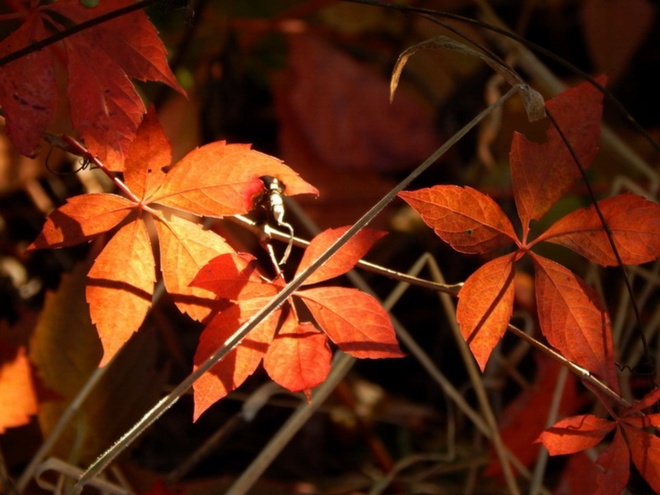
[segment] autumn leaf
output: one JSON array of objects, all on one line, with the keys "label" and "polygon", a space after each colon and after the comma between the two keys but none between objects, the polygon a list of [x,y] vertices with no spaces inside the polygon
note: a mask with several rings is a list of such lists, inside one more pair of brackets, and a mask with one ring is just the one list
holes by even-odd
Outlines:
[{"label": "autumn leaf", "polygon": [[[195,420],[212,404],[240,385],[256,368],[262,359],[269,376],[278,384],[292,391],[303,391],[310,397],[310,389],[322,382],[329,372],[331,355],[328,338],[343,351],[359,358],[402,357],[389,315],[373,297],[358,290],[339,287],[305,287],[294,292],[292,296],[307,306],[316,323],[298,320],[297,312],[289,300],[284,307],[274,311],[266,321],[261,323],[221,361],[195,383]],[[217,296],[229,299],[228,305],[218,313],[203,331],[195,358],[195,367],[199,366],[214,352],[246,321],[272,299],[285,285],[279,277],[269,283],[256,269],[253,257],[243,254],[225,254],[211,260],[193,280],[192,285],[216,292]],[[329,260],[330,267],[323,272],[322,279],[340,275],[351,269],[358,259],[383,233],[367,230],[337,256]],[[324,231],[311,241],[307,249],[312,250],[302,258],[311,261],[319,255],[323,246],[330,246],[347,228]]]},{"label": "autumn leaf", "polygon": [[[660,205],[634,194],[623,194],[597,202],[600,208],[623,263],[631,265],[640,264],[655,260],[660,256]],[[618,262],[613,252],[601,221],[593,205],[569,214],[559,220],[537,238],[536,242],[546,241],[567,247],[596,263],[606,266],[616,266]]]},{"label": "autumn leaf", "polygon": [[602,469],[597,476],[595,481],[597,486],[596,494],[612,494],[619,495],[623,490],[627,484],[630,473],[630,455],[620,428],[617,428],[613,441],[608,447],[599,454],[596,462]]},{"label": "autumn leaf", "polygon": [[609,316],[599,301],[597,293],[571,271],[559,264],[538,255],[532,254],[535,268],[535,277],[536,297],[540,327],[548,342],[566,357],[600,376],[613,390],[618,390],[618,382],[614,364],[614,353]]},{"label": "autumn leaf", "polygon": [[[104,347],[104,355],[101,365],[105,365],[123,344],[141,325],[150,307],[157,273],[161,274],[165,286],[179,309],[199,321],[207,320],[217,303],[217,295],[201,285],[191,286],[191,282],[205,265],[222,254],[234,254],[234,250],[219,235],[175,214],[170,210],[162,211],[162,206],[189,208],[186,214],[220,216],[226,214],[245,213],[251,209],[255,198],[265,190],[260,177],[266,174],[287,179],[287,193],[316,192],[315,188],[303,181],[289,168],[276,159],[250,149],[249,145],[229,145],[223,142],[211,144],[193,151],[166,172],[171,156],[171,149],[152,107],[145,117],[128,150],[124,175],[128,198],[110,194],[90,194],[70,198],[67,203],[49,215],[42,231],[28,249],[69,246],[88,241],[107,231],[112,236],[99,255],[89,274],[87,294],[91,315]],[[159,267],[155,263],[152,244],[146,224],[155,225],[159,254]],[[217,201],[210,194],[228,194]],[[227,258],[238,264],[240,258]]]},{"label": "autumn leaf", "polygon": [[103,345],[104,353],[100,366],[104,366],[141,325],[151,305],[155,278],[155,263],[148,232],[143,222],[136,220],[121,229],[111,238],[95,261],[88,274],[86,297],[89,304],[92,321],[96,326]]},{"label": "autumn leaf", "polygon": [[468,278],[458,294],[459,299],[456,315],[456,319],[460,326],[461,332],[481,370],[484,370],[493,348],[497,345],[505,332],[512,314],[515,291],[514,286],[514,269],[515,254],[501,257],[486,263]]},{"label": "autumn leaf", "polygon": [[[7,428],[18,427],[28,424],[31,416],[37,414],[37,398],[33,382],[31,369],[25,347],[19,347],[15,349],[11,349],[5,344],[0,357],[0,433],[4,433]],[[9,350],[13,351],[12,356]]]},{"label": "autumn leaf", "polygon": [[654,434],[648,433],[640,430],[622,422],[621,425],[623,433],[626,438],[633,462],[638,471],[656,493],[660,493],[660,438]]},{"label": "autumn leaf", "polygon": [[427,225],[432,228],[439,237],[449,244],[457,251],[468,254],[485,253],[518,241],[510,221],[493,199],[470,187],[449,186],[436,186],[411,192],[403,191],[398,195],[418,212]]},{"label": "autumn leaf", "polygon": [[389,316],[379,303],[373,297],[358,290],[338,287],[323,287],[296,291],[295,295],[303,299],[318,323],[331,340],[344,352],[358,358],[385,358],[402,357],[405,355],[399,349]]},{"label": "autumn leaf", "polygon": [[264,368],[268,373],[271,379],[290,391],[305,391],[310,399],[310,390],[324,381],[330,372],[332,354],[326,335],[318,330],[311,322],[305,322],[299,323],[292,314],[289,314],[269,347],[264,359]]},{"label": "autumn leaf", "polygon": [[[371,248],[376,241],[387,233],[365,227],[348,241],[319,268],[305,280],[305,285],[310,285],[331,279],[342,275],[351,270],[354,266]],[[306,269],[324,252],[350,228],[344,227],[342,228],[325,230],[314,238],[307,247],[296,271],[296,276]]]},{"label": "autumn leaf", "polygon": [[[546,142],[540,144],[529,141],[523,135],[515,132],[511,146],[510,163],[514,197],[523,228],[523,240],[527,239],[530,221],[540,219],[557,200],[564,195],[581,174],[572,156],[555,127],[550,125],[546,133]],[[551,113],[585,169],[589,167],[597,154],[602,112],[602,94],[588,83],[584,83],[574,88],[568,89],[556,97],[546,102],[546,108]],[[599,83],[604,84],[604,78],[599,78]]]},{"label": "autumn leaf", "polygon": [[[185,94],[169,68],[165,49],[155,29],[144,12],[136,11],[97,25],[65,38],[60,45],[51,45],[0,67],[0,103],[7,119],[7,133],[22,153],[32,156],[41,137],[54,118],[58,96],[68,101],[72,123],[90,150],[94,154],[112,170],[121,171],[128,148],[133,140],[146,109],[130,79],[162,82]],[[104,0],[95,8],[89,8],[76,0],[61,0],[41,5],[34,4],[25,19],[25,23],[0,44],[0,55],[8,55],[65,28],[62,20],[79,24],[133,3],[129,0]],[[58,95],[55,79],[56,71],[67,72],[66,94]],[[58,123],[58,128],[66,128],[66,123]]]},{"label": "autumn leaf", "polygon": [[546,447],[550,455],[556,455],[569,454],[590,448],[600,443],[603,438],[616,427],[616,423],[606,420],[597,417],[589,414],[574,416],[562,420],[556,423],[550,428],[544,431],[540,436],[538,440]]}]

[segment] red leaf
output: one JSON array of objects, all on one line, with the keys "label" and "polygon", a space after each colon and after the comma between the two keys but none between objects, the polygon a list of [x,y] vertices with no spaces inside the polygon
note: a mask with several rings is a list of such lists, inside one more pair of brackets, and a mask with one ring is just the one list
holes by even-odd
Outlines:
[{"label": "red leaf", "polygon": [[222,254],[233,254],[234,250],[227,244],[225,240],[213,231],[205,230],[199,225],[172,215],[167,221],[155,221],[160,251],[161,268],[165,287],[180,311],[186,313],[194,319],[200,321],[204,320],[211,312],[216,300],[215,294],[202,288],[190,286],[192,281],[201,269],[212,259]]},{"label": "red leaf", "polygon": [[660,413],[655,414],[644,414],[640,416],[628,416],[623,418],[619,421],[641,429],[651,427],[660,428]]},{"label": "red leaf", "polygon": [[141,325],[151,305],[155,276],[155,264],[148,232],[143,222],[138,219],[121,228],[102,250],[88,274],[86,297],[90,307],[90,314],[103,345],[104,353],[100,366],[107,364],[114,355]]},{"label": "red leaf", "polygon": [[199,215],[218,217],[229,215],[246,213],[252,209],[257,196],[265,191],[260,176],[276,176],[286,187],[285,191],[287,195],[319,193],[314,187],[304,181],[288,167],[275,158],[250,149],[250,145],[240,144],[226,144],[223,140],[198,148],[189,153],[168,172],[161,187],[151,201]]},{"label": "red leaf", "polygon": [[541,442],[546,448],[550,455],[560,455],[573,453],[590,448],[600,443],[605,436],[616,427],[616,423],[611,421],[605,420],[589,414],[584,415],[574,416],[562,420],[546,430],[540,435],[537,441]]},{"label": "red leaf", "polygon": [[[201,376],[194,384],[194,410],[193,421],[197,420],[206,409],[242,384],[257,368],[275,334],[281,310],[277,310],[251,331],[242,342],[225,356],[223,360]],[[194,357],[195,369],[223,345],[228,338],[246,321],[269,301],[270,297],[245,300],[231,306],[214,317],[203,331]]]},{"label": "red leaf", "polygon": [[388,358],[405,356],[399,348],[391,321],[388,314],[373,297],[358,290],[338,287],[323,287],[297,291],[295,295],[302,298],[321,328],[336,345],[343,351],[357,358]]},{"label": "red leaf", "polygon": [[597,489],[594,495],[620,495],[628,482],[630,471],[630,453],[619,427],[617,430],[612,443],[603,451],[599,455],[596,462],[603,469],[596,478]]},{"label": "red leaf", "polygon": [[628,444],[633,462],[638,471],[656,493],[660,493],[660,438],[652,434],[647,433],[622,423],[623,432],[627,439]]},{"label": "red leaf", "polygon": [[554,491],[555,495],[572,495],[580,493],[586,494],[591,492],[596,483],[596,479],[601,473],[600,469],[592,459],[588,456],[586,452],[580,452],[570,456],[557,486]]},{"label": "red leaf", "polygon": [[148,111],[138,129],[134,140],[128,148],[124,171],[124,182],[135,196],[148,202],[149,198],[161,185],[165,177],[163,168],[171,164],[172,158],[171,146],[158,120],[154,107],[152,105]]},{"label": "red leaf", "polygon": [[[660,256],[660,205],[633,194],[623,194],[597,202],[611,233],[618,251],[624,264],[634,265],[652,261]],[[614,266],[618,264],[600,220],[593,206],[578,210],[560,219],[538,238],[536,242],[547,241],[570,248],[593,262],[606,266]]]},{"label": "red leaf", "polygon": [[629,416],[648,408],[649,408],[656,404],[660,399],[660,387],[656,387],[645,395],[641,400],[637,401],[629,408],[624,411],[624,416]]},{"label": "red leaf", "polygon": [[511,222],[493,199],[469,187],[461,187],[448,185],[422,189],[415,191],[403,191],[398,195],[421,215],[426,224],[433,229],[438,236],[458,251],[469,254],[485,253],[517,241]]},{"label": "red leaf", "polygon": [[[305,285],[310,285],[340,276],[351,270],[354,266],[371,248],[375,242],[387,233],[366,228],[361,230],[345,244],[304,282]],[[329,247],[351,227],[346,227],[326,230],[314,237],[305,251],[296,273],[299,274],[309,266]]]},{"label": "red leaf", "polygon": [[[522,134],[514,133],[510,155],[510,163],[515,201],[523,227],[523,239],[526,240],[530,221],[540,219],[557,200],[562,197],[580,175],[578,168],[556,129],[551,125],[546,132],[546,142],[541,144],[528,141]],[[589,167],[597,152],[602,112],[602,94],[586,82],[576,87],[565,91],[546,103],[546,107],[552,114],[585,169]],[[599,82],[604,85],[605,79],[600,77]]]},{"label": "red leaf", "polygon": [[[5,132],[20,152],[33,158],[43,133],[54,117],[57,100],[57,92],[54,69],[52,61],[52,47],[47,47],[0,67],[0,102],[6,121]],[[22,26],[0,44],[0,56],[5,56],[44,38],[47,34],[41,21],[39,14],[35,12],[29,15]]]},{"label": "red leaf", "polygon": [[[182,94],[186,94],[172,73],[167,63],[167,52],[156,31],[144,11],[140,10],[103,23],[93,28],[84,31],[79,34],[91,45],[98,46],[114,60],[129,77],[145,81],[149,80],[165,83]],[[59,0],[52,8],[78,24],[132,4],[132,0],[104,0],[91,10],[76,0]]]},{"label": "red leaf", "polygon": [[513,282],[514,278],[514,264],[516,253],[494,259],[481,267],[467,279],[460,291],[456,317],[462,333],[482,371],[484,370],[489,357],[493,349],[498,343],[504,334],[512,314],[515,291]]},{"label": "red leaf", "polygon": [[273,381],[292,392],[305,391],[307,392],[324,381],[330,371],[332,354],[325,334],[321,332],[310,322],[299,323],[294,316],[290,313],[269,348],[264,358],[264,367]]},{"label": "red leaf", "polygon": [[601,377],[613,390],[618,390],[618,383],[614,363],[613,345],[609,318],[607,313],[600,303],[596,292],[583,281],[568,269],[552,261],[532,253],[536,276],[536,299],[541,330],[550,344],[562,353],[565,357]]},{"label": "red leaf", "polygon": [[88,194],[69,198],[66,204],[49,214],[40,234],[27,249],[29,250],[49,248],[56,248],[75,245],[88,241],[94,236],[110,230],[126,219],[136,206],[133,202],[119,195],[105,194]]},{"label": "red leaf", "polygon": [[70,104],[71,119],[74,126],[80,133],[88,149],[99,158],[110,171],[123,171],[125,156],[146,110],[143,103],[133,85],[120,68],[105,52],[77,34],[64,41],[67,48],[67,71],[75,76],[70,78],[67,90]]},{"label": "red leaf", "polygon": [[0,434],[5,432],[7,428],[22,426],[30,423],[30,416],[37,414],[37,398],[32,378],[32,372],[24,347],[19,347],[10,359],[3,359],[8,357],[8,349],[5,345],[0,361]]}]

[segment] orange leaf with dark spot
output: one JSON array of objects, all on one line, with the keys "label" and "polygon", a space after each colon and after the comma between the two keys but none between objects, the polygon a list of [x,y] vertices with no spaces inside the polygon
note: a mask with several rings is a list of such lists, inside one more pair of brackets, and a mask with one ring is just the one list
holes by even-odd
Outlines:
[{"label": "orange leaf with dark spot", "polygon": [[458,251],[469,254],[486,253],[503,246],[517,242],[517,238],[509,219],[493,199],[469,187],[449,186],[437,186],[412,192],[402,191],[399,196],[418,212],[427,225],[433,229],[438,236]]}]

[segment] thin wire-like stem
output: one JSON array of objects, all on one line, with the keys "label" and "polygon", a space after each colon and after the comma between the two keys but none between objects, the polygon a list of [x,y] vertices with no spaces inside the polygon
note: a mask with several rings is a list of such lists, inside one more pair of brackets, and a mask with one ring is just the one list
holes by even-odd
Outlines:
[{"label": "thin wire-like stem", "polygon": [[214,353],[167,395],[163,398],[111,447],[98,458],[84,473],[74,487],[74,494],[80,493],[86,482],[101,472],[142,433],[189,390],[198,378],[208,371],[219,362],[235,347],[258,325],[289,298],[304,282],[308,278],[347,242],[374,218],[403,190],[443,155],[448,150],[494,110],[503,104],[520,90],[525,90],[519,86],[514,86],[499,99],[481,112],[451,138],[441,146],[411,173],[384,196],[312,263],[292,280],[274,297],[257,312],[232,335]]}]

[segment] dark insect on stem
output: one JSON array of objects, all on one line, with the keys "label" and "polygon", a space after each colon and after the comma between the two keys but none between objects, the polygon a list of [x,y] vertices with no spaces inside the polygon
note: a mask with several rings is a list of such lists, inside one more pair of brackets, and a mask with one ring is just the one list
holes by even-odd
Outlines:
[{"label": "dark insect on stem", "polygon": [[294,235],[294,230],[292,226],[284,220],[285,211],[284,194],[285,186],[278,178],[267,176],[260,177],[267,190],[265,194],[266,204],[269,211],[270,215],[279,227],[287,229],[290,235],[290,238],[285,251],[282,257],[276,264],[280,266],[285,264],[291,252]]},{"label": "dark insect on stem", "polygon": [[71,171],[67,171],[63,172],[52,168],[49,162],[53,148],[52,146],[51,146],[46,156],[44,164],[48,171],[57,175],[64,176],[72,175],[82,171],[88,168],[94,168],[92,162],[89,158],[84,157],[80,157],[78,161],[79,167]]}]

